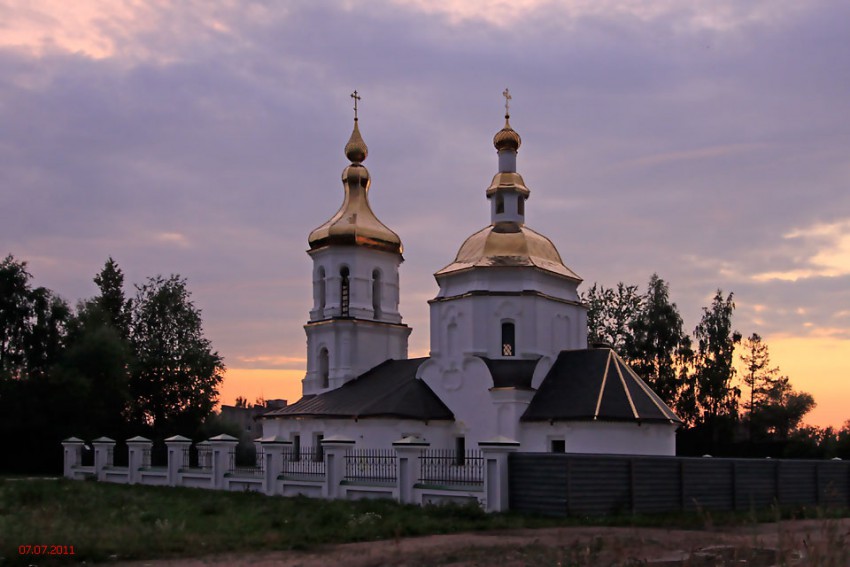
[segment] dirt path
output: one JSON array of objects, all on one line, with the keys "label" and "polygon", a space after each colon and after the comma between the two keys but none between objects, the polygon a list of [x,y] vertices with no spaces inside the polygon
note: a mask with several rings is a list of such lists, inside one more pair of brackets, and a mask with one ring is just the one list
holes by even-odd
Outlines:
[{"label": "dirt path", "polygon": [[337,565],[348,567],[422,567],[442,565],[461,567],[500,565],[521,567],[528,565],[626,566],[673,567],[744,565],[751,567],[768,567],[776,564],[850,566],[850,519],[836,520],[804,520],[750,526],[743,528],[692,531],[654,528],[620,528],[574,527],[468,533],[336,545],[309,552],[264,552],[175,560],[140,561],[120,564],[126,567],[206,566],[299,567],[321,567]]}]

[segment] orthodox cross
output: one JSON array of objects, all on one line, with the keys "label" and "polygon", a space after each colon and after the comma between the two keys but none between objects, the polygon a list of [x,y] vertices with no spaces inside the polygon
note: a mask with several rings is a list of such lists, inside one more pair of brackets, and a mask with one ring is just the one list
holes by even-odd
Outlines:
[{"label": "orthodox cross", "polygon": [[354,100],[354,106],[355,120],[357,120],[358,102],[361,98],[360,94],[359,96],[357,89],[350,95]]},{"label": "orthodox cross", "polygon": [[509,115],[509,102],[512,98],[512,97],[509,92],[509,88],[506,88],[503,93],[502,93],[506,100],[505,104],[506,112],[506,116]]}]

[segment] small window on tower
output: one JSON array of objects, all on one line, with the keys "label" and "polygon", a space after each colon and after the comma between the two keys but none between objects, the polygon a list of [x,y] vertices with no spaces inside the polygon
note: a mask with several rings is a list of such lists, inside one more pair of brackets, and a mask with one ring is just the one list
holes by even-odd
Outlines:
[{"label": "small window on tower", "polygon": [[350,294],[349,271],[348,267],[342,267],[340,271],[341,281],[340,294],[341,304],[341,317],[349,317]]},{"label": "small window on tower", "polygon": [[513,322],[503,322],[501,330],[502,338],[502,349],[501,347],[502,356],[515,356],[515,326]]},{"label": "small window on tower", "polygon": [[519,196],[517,201],[518,215],[524,215],[524,207],[525,199],[521,196]]},{"label": "small window on tower", "polygon": [[505,209],[504,199],[503,195],[499,193],[499,194],[496,195],[496,214],[500,214],[504,213]]},{"label": "small window on tower", "polygon": [[[318,297],[319,309],[322,310],[325,308],[326,300],[326,283],[325,281],[326,275],[324,267],[320,267],[317,274],[318,280],[317,284],[318,288]],[[323,313],[320,313],[319,317],[323,317]]]},{"label": "small window on tower", "polygon": [[565,453],[565,440],[561,439],[553,439],[550,444],[551,452],[554,453]]},{"label": "small window on tower", "polygon": [[372,274],[372,293],[373,315],[374,319],[380,319],[381,315],[381,275],[379,270],[375,269]]},{"label": "small window on tower", "polygon": [[329,353],[327,348],[322,348],[319,353],[319,358],[318,363],[319,368],[320,384],[320,388],[328,388],[329,384]]}]

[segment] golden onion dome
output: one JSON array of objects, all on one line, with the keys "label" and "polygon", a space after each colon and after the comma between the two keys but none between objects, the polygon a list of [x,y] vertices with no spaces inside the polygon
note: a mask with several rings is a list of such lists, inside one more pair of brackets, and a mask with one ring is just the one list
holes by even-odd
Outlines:
[{"label": "golden onion dome", "polygon": [[505,126],[494,135],[493,143],[497,151],[508,150],[517,151],[521,144],[521,136],[510,126],[509,119],[509,115],[505,114]]},{"label": "golden onion dome", "polygon": [[466,239],[453,262],[439,271],[434,275],[439,276],[474,268],[491,267],[530,267],[556,274],[580,283],[581,278],[564,265],[558,252],[553,243],[546,237],[530,229],[515,222],[500,222],[482,229]]},{"label": "golden onion dome", "polygon": [[343,170],[342,177],[344,188],[344,200],[340,208],[333,217],[310,233],[308,240],[311,251],[330,245],[356,245],[400,254],[404,251],[400,238],[377,218],[369,205],[368,194],[371,183],[369,171],[361,162],[365,159],[368,152],[355,119],[354,129],[345,149],[346,156],[352,163]]},{"label": "golden onion dome", "polygon": [[355,117],[354,128],[350,138],[344,149],[346,157],[353,163],[360,163],[364,161],[368,155],[368,148],[360,133],[358,125],[358,119]]}]

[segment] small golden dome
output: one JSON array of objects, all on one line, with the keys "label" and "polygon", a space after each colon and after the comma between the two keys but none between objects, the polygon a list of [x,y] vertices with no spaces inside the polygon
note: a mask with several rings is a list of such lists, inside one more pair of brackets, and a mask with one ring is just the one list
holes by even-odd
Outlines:
[{"label": "small golden dome", "polygon": [[510,126],[509,119],[509,115],[504,116],[506,120],[505,126],[494,135],[493,143],[497,151],[508,150],[517,151],[521,144],[521,136]]},{"label": "small golden dome", "polygon": [[531,267],[559,275],[577,282],[582,280],[573,271],[566,267],[553,243],[546,237],[526,227],[513,222],[502,222],[487,227],[470,236],[462,245],[454,262],[440,270],[434,275],[439,276],[468,269],[486,267]]},{"label": "small golden dome", "polygon": [[355,117],[354,128],[350,138],[344,149],[346,157],[353,163],[360,163],[364,161],[368,155],[368,148],[360,133],[357,119]]}]

